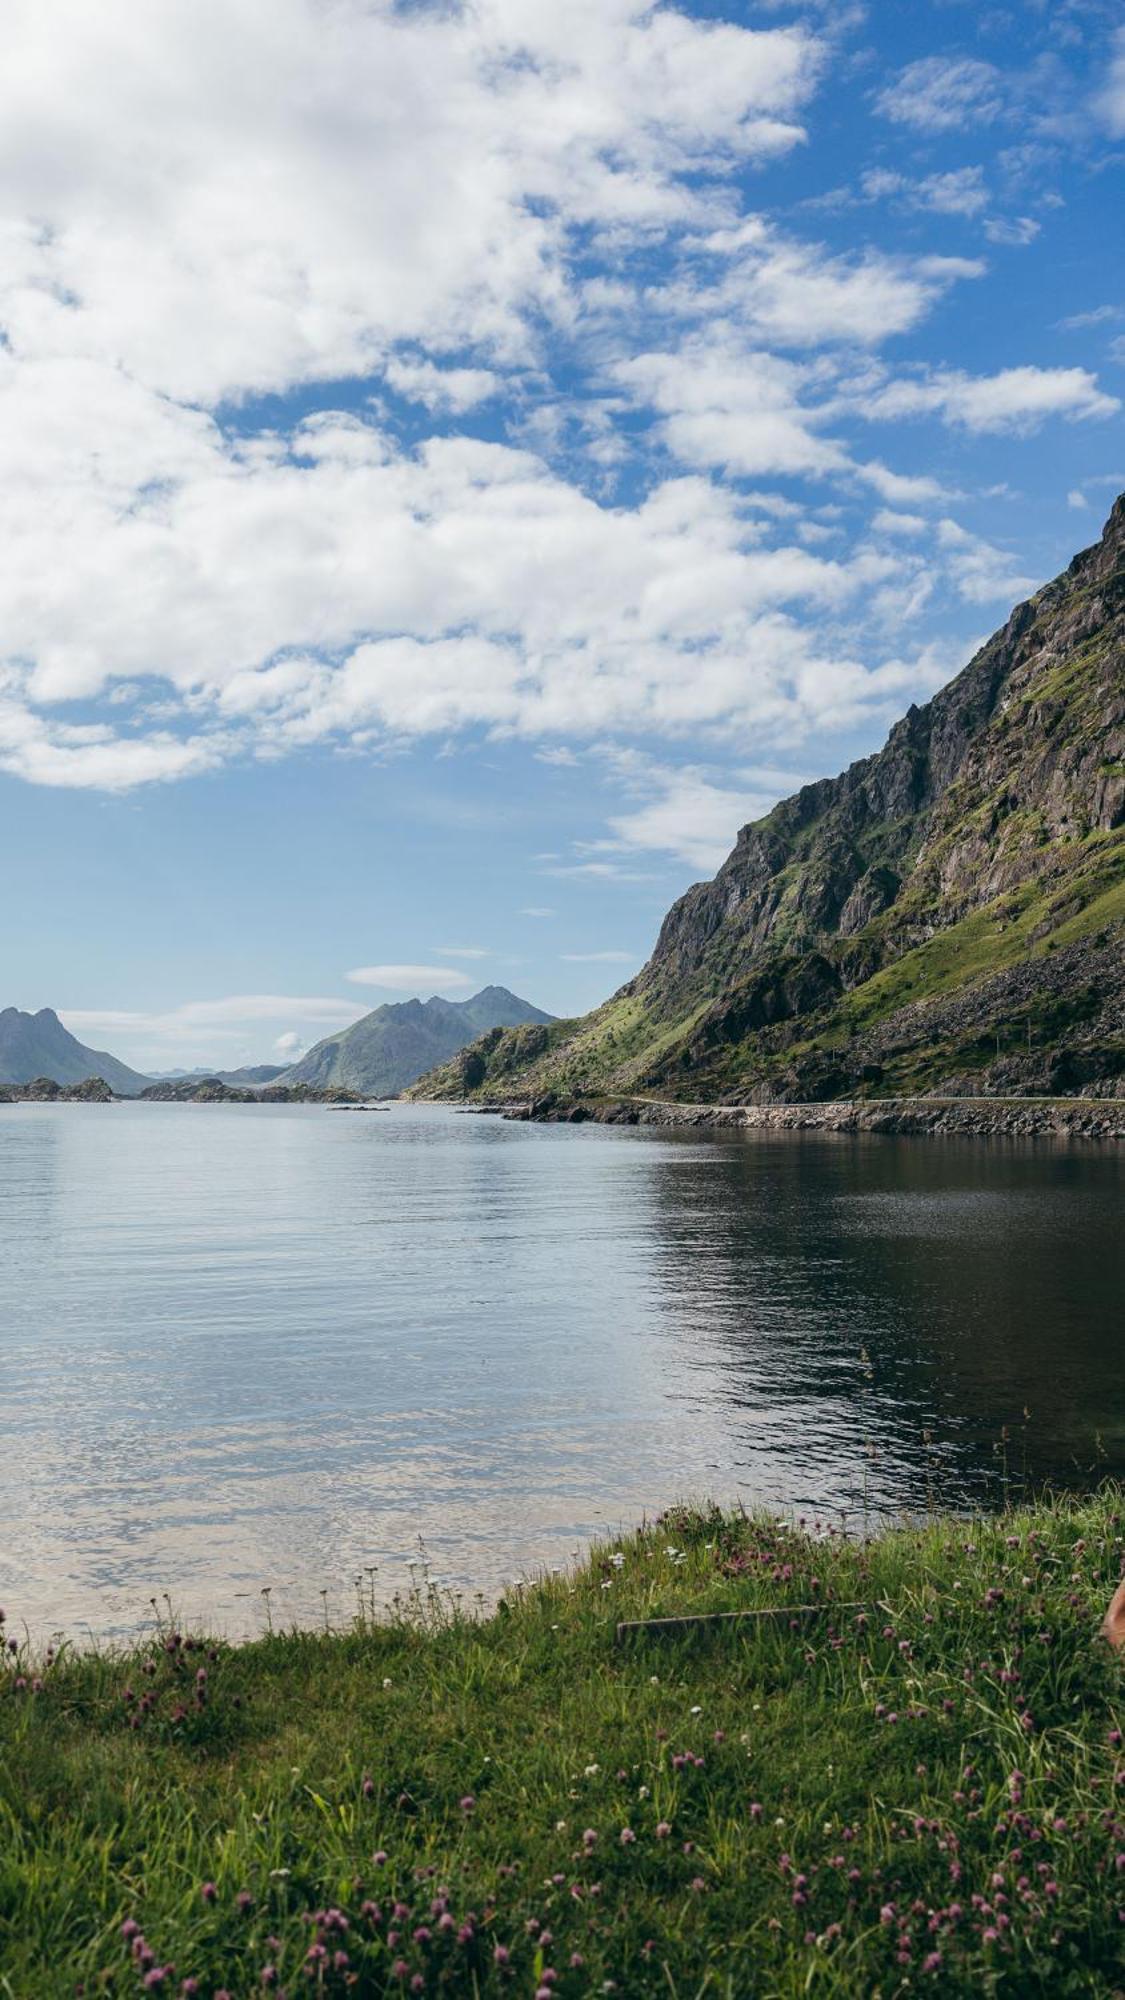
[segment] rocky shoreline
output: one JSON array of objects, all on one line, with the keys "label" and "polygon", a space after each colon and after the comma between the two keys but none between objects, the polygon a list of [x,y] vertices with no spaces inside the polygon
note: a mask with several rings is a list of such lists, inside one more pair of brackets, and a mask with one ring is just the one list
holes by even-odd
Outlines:
[{"label": "rocky shoreline", "polygon": [[994,1137],[1054,1137],[1125,1141],[1125,1099],[978,1098],[912,1098],[734,1105],[682,1103],[644,1099],[554,1101],[547,1099],[491,1107],[507,1118],[520,1121],[779,1131],[803,1131],[828,1133]]}]

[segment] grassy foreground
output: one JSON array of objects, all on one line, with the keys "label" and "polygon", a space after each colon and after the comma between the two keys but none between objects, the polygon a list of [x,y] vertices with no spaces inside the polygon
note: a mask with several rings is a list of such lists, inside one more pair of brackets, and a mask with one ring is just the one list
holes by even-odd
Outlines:
[{"label": "grassy foreground", "polygon": [[[431,1588],[389,1622],[361,1616],[347,1634],[280,1634],[237,1648],[161,1632],[129,1655],[60,1653],[49,1663],[10,1649],[0,1673],[0,1993],[11,1997],[258,1994],[669,1995],[1119,1994],[1125,1991],[1125,1778],[1123,1669],[1095,1633],[1122,1566],[1125,1499],[1109,1489],[982,1521],[940,1520],[862,1545],[766,1520],[687,1510],[510,1600],[484,1623],[463,1618]],[[812,1601],[825,1607],[812,1623],[727,1626],[615,1647],[616,1618]]]}]

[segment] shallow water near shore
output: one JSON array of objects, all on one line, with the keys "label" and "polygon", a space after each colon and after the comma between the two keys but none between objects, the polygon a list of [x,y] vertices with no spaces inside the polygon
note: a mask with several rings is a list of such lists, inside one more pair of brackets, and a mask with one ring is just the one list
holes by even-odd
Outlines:
[{"label": "shallow water near shore", "polygon": [[902,1509],[995,1503],[1026,1480],[1081,1486],[1125,1469],[1125,1238],[1121,1225],[1125,1162],[1099,1145],[531,1126],[407,1105],[364,1116],[310,1107],[14,1106],[0,1111],[0,1603],[35,1628],[128,1632],[146,1619],[153,1595],[234,1635],[260,1629],[267,1585],[274,1621],[348,1616],[358,1580],[384,1598],[405,1585],[421,1538],[435,1573],[472,1601],[685,1494],[776,1505],[858,1528]]}]

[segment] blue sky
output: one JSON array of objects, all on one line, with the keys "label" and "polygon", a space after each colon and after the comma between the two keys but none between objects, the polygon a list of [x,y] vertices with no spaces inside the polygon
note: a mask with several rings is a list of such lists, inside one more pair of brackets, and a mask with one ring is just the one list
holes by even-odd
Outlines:
[{"label": "blue sky", "polygon": [[1096,536],[1125,475],[1125,274],[1122,255],[1125,32],[1117,2],[644,6],[623,0],[478,0],[472,9],[382,0],[13,1],[0,89],[0,837],[9,860],[1,1004],[56,1005],[74,1031],[144,1067],[264,1059],[293,1051],[384,999],[503,982],[559,1013],[591,1006],[642,963],[671,898],[720,862],[741,823],[799,784],[877,746],[896,715],[946,680],[1018,600]]}]

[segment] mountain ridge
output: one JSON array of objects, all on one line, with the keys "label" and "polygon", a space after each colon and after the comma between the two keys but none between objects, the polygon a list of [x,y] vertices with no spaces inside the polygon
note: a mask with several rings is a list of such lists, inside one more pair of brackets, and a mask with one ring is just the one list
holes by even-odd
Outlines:
[{"label": "mountain ridge", "polygon": [[493,1100],[544,1093],[578,1098],[632,1092],[711,1101],[780,1102],[949,1091],[956,1095],[1125,1091],[1125,494],[1115,502],[1101,539],[1020,606],[949,684],[899,719],[880,751],[802,789],[741,831],[714,879],[691,887],[668,912],[646,967],[592,1014],[536,1032],[488,1035],[418,1086],[415,1095]]},{"label": "mountain ridge", "polygon": [[382,1004],[345,1030],[322,1039],[276,1081],[286,1085],[301,1083],[321,1088],[342,1087],[373,1097],[395,1096],[431,1068],[446,1061],[485,1030],[531,1023],[545,1025],[553,1018],[502,987],[491,984],[462,1001],[450,1001],[438,995]]}]

